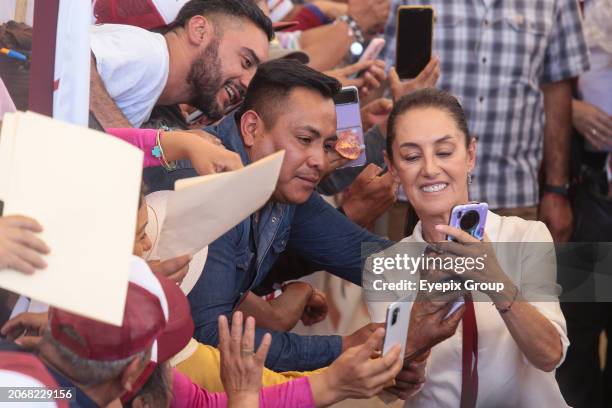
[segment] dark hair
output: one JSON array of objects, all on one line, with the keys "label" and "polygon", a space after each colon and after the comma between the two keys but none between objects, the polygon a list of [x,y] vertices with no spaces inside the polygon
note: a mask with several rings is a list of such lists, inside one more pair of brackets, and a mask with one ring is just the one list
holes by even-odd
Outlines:
[{"label": "dark hair", "polygon": [[254,0],[189,0],[180,10],[176,18],[169,26],[169,30],[173,30],[179,27],[185,27],[189,20],[196,15],[209,16],[214,14],[247,19],[254,23],[258,27],[266,34],[269,40],[274,39],[274,32],[271,21],[258,6]]},{"label": "dark hair", "polygon": [[170,402],[169,398],[172,392],[172,388],[169,373],[172,373],[168,368],[168,362],[164,362],[156,365],[151,374],[143,386],[139,390],[123,407],[132,408],[137,398],[141,398],[144,406],[158,406],[162,407],[169,406]]},{"label": "dark hair", "polygon": [[269,128],[273,126],[275,121],[271,111],[282,107],[290,92],[296,88],[306,88],[317,92],[325,98],[332,98],[342,89],[339,81],[311,68],[296,60],[288,59],[277,59],[260,65],[251,81],[242,104],[237,113],[237,118],[241,117],[244,112],[251,110],[258,112],[264,120],[265,126]]},{"label": "dark hair", "polygon": [[142,180],[141,183],[141,187],[139,192],[139,196],[138,209],[140,209],[144,203],[145,201],[145,195],[149,193],[148,188],[144,180]]},{"label": "dark hair", "polygon": [[396,123],[401,115],[412,109],[425,108],[435,108],[446,111],[452,118],[460,131],[465,135],[466,143],[466,147],[468,146],[471,138],[463,110],[457,99],[451,94],[445,91],[435,88],[426,88],[406,95],[399,99],[395,104],[389,116],[387,127],[386,149],[390,160],[392,161],[392,145],[396,135]]}]

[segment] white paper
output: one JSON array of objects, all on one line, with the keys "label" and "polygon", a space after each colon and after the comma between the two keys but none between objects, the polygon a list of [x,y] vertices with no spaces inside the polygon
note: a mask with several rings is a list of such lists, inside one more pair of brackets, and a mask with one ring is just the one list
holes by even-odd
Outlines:
[{"label": "white paper", "polygon": [[168,197],[165,219],[159,239],[159,257],[163,260],[186,254],[194,254],[209,244],[260,208],[268,201],[275,188],[284,156],[284,151],[280,151],[242,169],[230,172],[178,180],[175,185],[175,192]]},{"label": "white paper", "polygon": [[[145,231],[151,241],[151,249],[143,253],[143,258],[148,261],[161,261],[158,253],[159,247],[159,238],[166,215],[166,211],[168,196],[175,193],[173,190],[160,190],[147,195],[146,199],[148,210],[148,222]],[[180,286],[186,296],[188,295],[199,279],[202,273],[207,257],[208,251],[208,247],[206,246],[193,255],[193,257],[189,264],[188,271]]]},{"label": "white paper", "polygon": [[4,200],[4,215],[19,214],[30,216],[39,221],[45,230],[40,236],[52,250],[45,259],[49,267],[30,276],[11,270],[0,270],[0,287],[84,316],[117,325],[122,323],[131,253],[133,248],[139,193],[141,182],[143,153],[138,149],[118,139],[102,133],[58,121],[32,113],[6,114],[9,124],[0,136],[0,158],[8,162],[1,165],[0,199]]}]

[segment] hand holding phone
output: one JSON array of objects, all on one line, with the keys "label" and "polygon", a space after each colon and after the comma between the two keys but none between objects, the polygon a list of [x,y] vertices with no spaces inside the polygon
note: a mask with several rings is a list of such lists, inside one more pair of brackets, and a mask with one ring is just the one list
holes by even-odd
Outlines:
[{"label": "hand holding phone", "polygon": [[397,18],[396,45],[396,63],[395,67],[400,79],[406,79],[415,78],[426,66],[431,59],[432,51],[434,12],[433,8],[429,6],[401,6],[398,10]]}]

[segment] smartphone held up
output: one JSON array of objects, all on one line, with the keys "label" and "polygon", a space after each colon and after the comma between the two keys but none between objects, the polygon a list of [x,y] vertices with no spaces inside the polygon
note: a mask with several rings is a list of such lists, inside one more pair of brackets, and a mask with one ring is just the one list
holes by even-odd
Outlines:
[{"label": "smartphone held up", "polygon": [[343,87],[341,92],[334,97],[334,102],[336,107],[337,121],[337,132],[338,140],[335,147],[336,150],[343,158],[351,160],[342,167],[352,167],[364,165],[366,160],[364,138],[362,127],[359,101],[358,90],[355,86]]},{"label": "smartphone held up", "polygon": [[395,67],[400,79],[409,79],[417,77],[431,59],[432,53],[433,28],[434,20],[434,11],[432,7],[428,6],[400,6],[397,14],[396,51],[396,63]]}]

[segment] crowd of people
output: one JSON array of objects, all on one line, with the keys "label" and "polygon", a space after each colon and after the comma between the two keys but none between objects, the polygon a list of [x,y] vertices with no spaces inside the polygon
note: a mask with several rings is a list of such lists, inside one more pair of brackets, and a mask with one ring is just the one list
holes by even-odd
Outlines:
[{"label": "crowd of people", "polygon": [[[588,303],[559,304],[554,249],[543,253],[532,247],[508,254],[499,250],[499,243],[545,243],[611,241],[612,225],[612,3],[608,0],[534,0],[526,2],[412,0],[186,0],[171,24],[157,27],[139,16],[138,2],[96,0],[91,33],[90,126],[139,148],[144,152],[143,178],[122,326],[104,323],[0,289],[0,386],[74,388],[73,400],[56,400],[57,406],[220,407],[326,407],[348,399],[376,399],[409,407],[597,407],[610,402],[605,390],[612,380],[599,366],[599,336],[609,328],[608,305]],[[382,354],[388,301],[367,301],[371,321],[350,334],[300,335],[292,331],[298,322],[310,327],[330,318],[329,300],[323,291],[303,278],[321,270],[366,289],[364,243],[390,249],[397,242],[427,244],[434,256],[472,257],[476,244],[486,252],[484,272],[467,271],[462,277],[481,283],[502,282],[504,290],[460,293],[442,299],[420,294],[412,299],[405,351],[397,345]],[[157,240],[146,227],[158,216],[152,197],[186,178],[240,169],[282,150],[285,154],[276,185],[269,202],[209,244],[203,265],[191,253],[159,262],[148,260]],[[433,57],[416,78],[400,79],[395,69],[397,9],[406,5],[434,7]],[[46,267],[45,258],[54,248],[39,237],[45,227],[27,214],[5,214],[0,217],[0,267],[31,275]],[[366,163],[352,168],[338,148],[336,98],[347,85],[358,88]],[[453,207],[473,201],[489,203],[483,242],[448,223]],[[15,110],[10,84],[0,82],[0,114]],[[386,41],[379,59],[359,59],[369,42],[382,37]],[[198,278],[188,289],[181,283],[194,268]],[[458,296],[465,302],[454,309]]]}]

